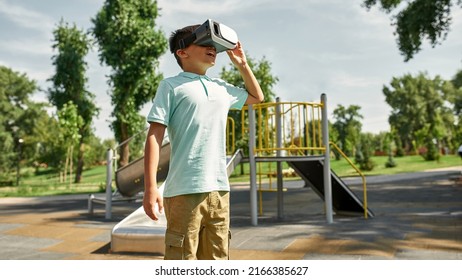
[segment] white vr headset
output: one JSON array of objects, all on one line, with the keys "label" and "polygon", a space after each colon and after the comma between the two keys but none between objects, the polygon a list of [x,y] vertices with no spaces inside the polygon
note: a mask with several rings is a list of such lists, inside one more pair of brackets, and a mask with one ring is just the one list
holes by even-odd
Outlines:
[{"label": "white vr headset", "polygon": [[233,49],[236,47],[238,41],[238,37],[235,31],[229,27],[225,25],[209,19],[200,26],[190,35],[179,42],[179,46],[182,50],[192,44],[203,46],[211,46],[215,47],[217,53],[222,52],[226,50]]}]

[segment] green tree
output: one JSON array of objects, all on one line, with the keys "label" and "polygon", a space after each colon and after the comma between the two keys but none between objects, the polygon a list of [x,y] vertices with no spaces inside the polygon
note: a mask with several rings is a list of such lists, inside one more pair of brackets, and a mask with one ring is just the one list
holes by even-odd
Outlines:
[{"label": "green tree", "polygon": [[395,156],[400,157],[404,156],[405,154],[403,142],[400,136],[397,132],[395,128],[392,127],[392,132],[391,132],[394,142],[396,148],[395,155]]},{"label": "green tree", "polygon": [[416,148],[413,144],[414,137],[413,133],[421,127],[424,120],[420,110],[421,106],[420,104],[421,100],[418,87],[415,84],[413,77],[409,74],[399,78],[393,78],[389,87],[385,86],[384,85],[383,92],[386,98],[386,102],[391,106],[392,110],[389,119],[389,123],[399,137],[401,142],[401,146],[406,152]]},{"label": "green tree", "polygon": [[67,182],[67,175],[69,171],[71,177],[72,177],[73,161],[73,156],[74,146],[81,141],[80,140],[81,136],[79,132],[84,122],[82,117],[78,113],[78,109],[76,105],[71,101],[69,101],[58,111],[58,115],[60,131],[60,139],[64,146],[66,147],[65,162],[63,174],[64,174],[64,182]]},{"label": "green tree", "polygon": [[[271,72],[271,63],[264,57],[258,61],[256,61],[247,54],[246,55],[248,64],[250,68],[253,72],[260,85],[261,88],[264,94],[264,102],[273,102],[276,96],[273,90],[273,86],[279,81],[278,77],[273,75]],[[221,78],[229,83],[239,87],[245,88],[244,82],[239,72],[235,66],[230,62],[229,68],[223,67],[220,73]]]},{"label": "green tree", "polygon": [[462,88],[462,70],[459,70],[456,74],[451,81],[455,87],[455,88],[459,89]]},{"label": "green tree", "polygon": [[338,138],[338,144],[340,148],[346,155],[350,156],[355,154],[355,147],[359,144],[360,140],[360,134],[362,127],[361,121],[360,121],[363,117],[359,112],[362,107],[355,105],[351,105],[347,108],[342,105],[339,105],[334,109],[333,114],[335,121],[332,126],[333,129],[337,131]]},{"label": "green tree", "polygon": [[392,132],[387,132],[389,133],[385,133],[384,141],[385,141],[384,145],[388,148],[385,149],[387,150],[388,158],[387,162],[385,163],[385,167],[388,168],[392,168],[397,166],[397,163],[394,161],[393,156],[393,141],[394,133]]},{"label": "green tree", "polygon": [[[94,26],[92,30],[99,47],[101,61],[112,68],[108,81],[112,91],[112,104],[114,108],[111,116],[115,118],[112,125],[116,140],[120,143],[125,141],[132,135],[142,130],[145,125],[144,118],[139,113],[143,105],[154,97],[157,87],[163,76],[157,73],[158,59],[167,50],[167,41],[162,31],[156,29],[155,21],[158,15],[157,1],[149,0],[106,0],[101,9],[92,20]],[[130,152],[128,142],[121,147],[119,164],[124,167],[129,161]]]},{"label": "green tree", "polygon": [[461,123],[462,119],[461,120],[462,112],[462,70],[459,70],[456,74],[451,81],[454,87],[454,93],[452,101],[453,101],[454,106],[453,111],[454,109],[454,114],[459,117],[459,123]]},{"label": "green tree", "polygon": [[88,166],[101,165],[106,159],[107,151],[108,147],[114,147],[116,143],[106,144],[108,140],[104,141],[103,141],[94,135],[92,135],[89,139],[89,144],[85,146],[85,165]]},{"label": "green tree", "polygon": [[[30,101],[30,97],[37,89],[35,82],[29,79],[25,74],[21,74],[6,67],[0,66],[0,147],[2,151],[0,155],[0,173],[2,178],[7,178],[9,173],[18,163],[18,159],[21,159],[21,165],[34,166],[37,170],[42,163],[52,167],[59,167],[62,162],[62,156],[66,151],[57,134],[60,130],[57,119],[49,115],[48,112],[51,107],[44,103]],[[19,139],[23,140],[21,146],[21,155],[19,155]]]},{"label": "green tree", "polygon": [[[368,9],[376,5],[380,5],[381,9],[388,13],[398,10],[397,14],[392,17],[392,24],[396,27],[397,41],[398,47],[403,56],[405,61],[412,59],[414,55],[420,51],[423,40],[428,40],[433,47],[445,40],[448,32],[449,32],[452,19],[451,12],[453,5],[458,5],[462,8],[462,0],[412,0],[408,1],[398,0],[364,0],[363,5]],[[402,8],[402,2],[407,2],[406,7]]]},{"label": "green tree", "polygon": [[372,149],[373,153],[379,155],[383,155],[388,151],[389,143],[389,132],[380,132],[380,133],[373,135],[372,144]]},{"label": "green tree", "polygon": [[444,80],[437,76],[433,79],[428,78],[426,74],[420,73],[416,78],[408,74],[400,78],[393,78],[390,87],[384,86],[383,91],[385,95],[387,103],[391,106],[392,110],[389,119],[390,124],[398,135],[407,151],[418,148],[422,146],[426,147],[427,151],[424,156],[428,160],[432,160],[437,159],[439,147],[441,148],[443,140],[449,136],[454,125],[454,120],[452,112],[448,107],[449,101],[449,96],[453,96],[453,88],[449,82]]},{"label": "green tree", "polygon": [[370,133],[360,133],[359,138],[360,140],[357,146],[357,148],[355,154],[355,160],[361,170],[368,171],[374,170],[373,169],[375,165],[374,161],[372,161],[371,157],[372,157],[374,149],[373,140],[374,142],[374,136]]},{"label": "green tree", "polygon": [[49,167],[55,168],[59,168],[62,162],[62,155],[65,155],[66,150],[62,143],[57,135],[59,132],[59,124],[57,118],[50,116],[47,112],[47,106],[38,104],[36,110],[29,110],[24,116],[23,121],[28,128],[25,130],[29,131],[25,137],[25,143],[30,143],[30,145],[25,145],[25,150],[26,156],[30,150],[30,156],[26,157],[30,160],[30,165],[34,166],[37,173],[41,164],[44,164]]},{"label": "green tree", "polygon": [[456,150],[462,143],[462,70],[459,70],[456,74],[451,81],[454,87],[453,103],[454,105],[453,110],[456,117],[455,130],[454,132],[453,145],[452,149]]},{"label": "green tree", "polygon": [[87,64],[84,59],[88,52],[91,44],[90,40],[84,32],[78,29],[75,25],[71,26],[61,20],[59,26],[53,31],[54,37],[53,49],[59,52],[52,57],[55,72],[54,76],[50,79],[52,86],[49,90],[49,101],[61,111],[70,100],[76,106],[78,114],[83,120],[79,128],[79,147],[78,160],[75,181],[76,183],[80,182],[83,170],[84,162],[85,141],[89,138],[92,132],[91,127],[93,117],[98,114],[98,109],[95,105],[94,98],[96,97],[86,89],[87,79],[85,75]]},{"label": "green tree", "polygon": [[[7,177],[9,172],[17,164],[19,139],[23,139],[28,135],[27,124],[21,120],[28,110],[33,107],[33,102],[31,102],[30,97],[37,89],[35,81],[29,79],[26,74],[22,74],[4,66],[0,66],[0,151],[0,173]],[[23,148],[31,144],[27,141],[24,141]]]}]

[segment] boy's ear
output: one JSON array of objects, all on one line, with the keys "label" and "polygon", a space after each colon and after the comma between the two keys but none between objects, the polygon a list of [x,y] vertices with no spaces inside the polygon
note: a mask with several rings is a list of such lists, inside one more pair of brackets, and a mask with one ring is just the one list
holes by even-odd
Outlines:
[{"label": "boy's ear", "polygon": [[186,53],[184,49],[178,49],[176,52],[177,56],[181,58],[185,58],[188,57],[187,51]]}]

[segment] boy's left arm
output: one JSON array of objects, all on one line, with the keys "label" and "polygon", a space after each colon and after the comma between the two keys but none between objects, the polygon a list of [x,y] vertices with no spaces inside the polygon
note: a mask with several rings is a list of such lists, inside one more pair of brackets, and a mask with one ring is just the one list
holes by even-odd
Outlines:
[{"label": "boy's left arm", "polygon": [[249,94],[247,99],[246,104],[255,104],[260,103],[264,100],[264,96],[260,86],[254,74],[248,64],[246,58],[245,53],[240,42],[239,41],[235,49],[229,50],[227,52],[228,55],[233,64],[237,67],[244,81],[245,87]]}]

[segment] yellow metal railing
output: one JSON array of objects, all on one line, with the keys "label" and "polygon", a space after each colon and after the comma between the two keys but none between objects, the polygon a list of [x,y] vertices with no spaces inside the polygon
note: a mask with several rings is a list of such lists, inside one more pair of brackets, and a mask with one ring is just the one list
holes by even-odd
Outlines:
[{"label": "yellow metal railing", "polygon": [[[305,154],[309,154],[322,153],[325,149],[322,144],[321,115],[322,104],[311,102],[272,102],[253,105],[256,116],[256,130],[257,140],[255,150],[255,154],[259,156],[266,156],[275,155],[275,153],[284,151],[289,155],[295,153],[299,154],[301,152]],[[276,128],[277,120],[281,123],[282,146],[277,146]],[[249,129],[242,128],[243,133]],[[280,112],[278,117],[277,111]],[[279,110],[276,109],[279,105]],[[242,114],[243,119],[245,114]]]},{"label": "yellow metal railing", "polygon": [[235,122],[233,118],[229,117],[227,118],[226,135],[226,153],[229,155],[233,154],[235,150],[235,141],[236,143],[235,136]]},{"label": "yellow metal railing", "polygon": [[[256,115],[256,133],[257,137],[256,146],[254,149],[255,155],[261,157],[266,156],[289,155],[304,156],[325,153],[325,148],[322,143],[321,118],[321,111],[324,104],[311,102],[271,102],[253,105],[253,109]],[[272,187],[274,176],[272,170],[272,163],[267,161],[268,169],[265,174],[262,167],[263,161],[257,164],[257,180],[260,206],[259,211],[262,215],[262,192],[270,191],[277,191]],[[246,122],[248,115],[247,105],[241,112],[240,116],[241,130],[242,135],[248,134],[248,123]],[[280,132],[282,145],[278,145],[277,140],[277,122],[280,121]],[[262,188],[264,175],[268,177],[269,189]],[[235,146],[227,144],[227,152],[231,153]],[[230,131],[228,131],[227,143],[236,136],[229,136]],[[233,126],[232,131],[234,131],[235,122],[228,121],[229,126]]]},{"label": "yellow metal railing", "polygon": [[[322,129],[321,125],[323,104],[312,102],[268,102],[253,105],[256,126],[255,130],[256,138],[256,144],[254,148],[254,154],[258,157],[268,157],[280,155],[285,156],[301,156],[324,155],[326,149],[322,140]],[[227,126],[227,136],[226,141],[228,154],[232,154],[236,146],[236,120],[229,116]],[[357,173],[361,176],[363,183],[364,216],[367,220],[367,195],[366,180],[364,175],[344,153],[340,149],[334,142],[329,143],[342,155]],[[249,131],[247,120],[248,114],[247,105],[240,112],[240,131],[242,135],[247,135]],[[261,189],[263,172],[259,162],[257,169],[260,197],[260,214],[261,212],[261,192],[266,190]],[[279,126],[282,143],[278,143],[277,134],[277,122],[280,122]],[[271,191],[272,179],[270,174],[266,174],[269,178],[270,187],[269,191]],[[234,118],[238,118],[236,113]]]},{"label": "yellow metal railing", "polygon": [[329,142],[330,145],[334,147],[337,152],[344,158],[361,177],[362,178],[363,186],[363,200],[364,216],[366,220],[368,217],[367,208],[368,210],[367,199],[367,193],[366,180],[365,176],[354,164],[341,150],[335,143],[331,142]]}]

